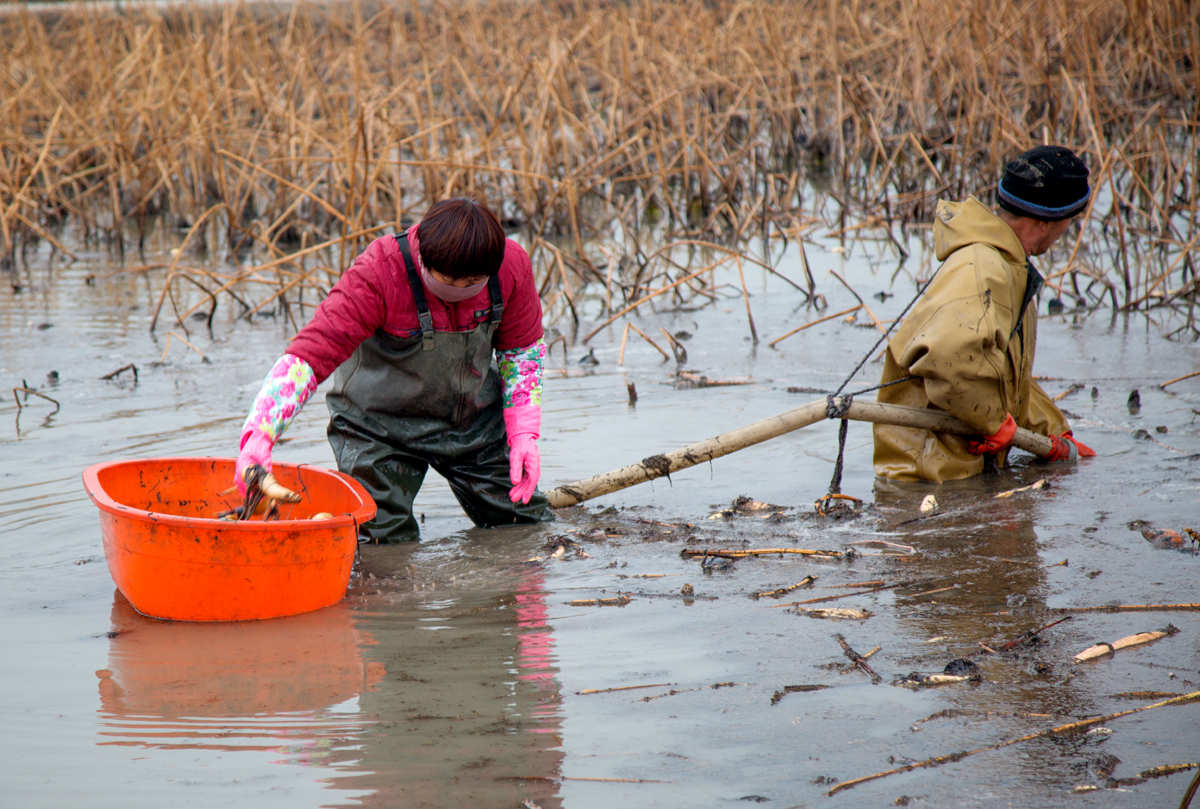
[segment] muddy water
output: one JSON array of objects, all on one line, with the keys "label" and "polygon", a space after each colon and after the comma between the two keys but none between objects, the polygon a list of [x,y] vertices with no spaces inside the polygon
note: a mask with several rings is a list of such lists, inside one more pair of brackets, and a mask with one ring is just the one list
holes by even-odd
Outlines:
[{"label": "muddy water", "polygon": [[[231,454],[242,418],[266,370],[290,333],[279,318],[234,322],[222,303],[212,326],[189,320],[187,339],[208,358],[148,327],[162,274],[109,274],[121,265],[106,253],[86,254],[67,267],[42,250],[5,279],[0,306],[0,382],[6,391],[23,381],[61,403],[0,401],[0,588],[4,629],[0,783],[14,805],[498,806],[719,806],[766,800],[778,806],[1017,806],[1177,806],[1190,773],[1079,794],[1153,767],[1197,760],[1200,705],[1157,709],[1113,720],[1100,732],[1034,740],[824,795],[837,782],[1153,702],[1116,696],[1133,691],[1184,693],[1200,689],[1200,617],[1195,613],[1083,613],[1043,633],[1043,642],[1014,655],[983,653],[1057,618],[1057,607],[1196,602],[1199,558],[1188,550],[1158,550],[1129,525],[1200,529],[1200,449],[1193,408],[1200,409],[1200,385],[1193,379],[1162,391],[1156,384],[1200,368],[1197,348],[1161,337],[1179,324],[1101,311],[1042,317],[1037,371],[1051,394],[1086,385],[1061,402],[1099,458],[1069,470],[1026,463],[993,478],[933,488],[878,485],[870,472],[870,429],[851,425],[843,490],[867,501],[861,513],[843,521],[814,518],[811,504],[827,488],[836,451],[836,428],[825,424],[569,511],[548,527],[473,530],[435,474],[417,499],[425,538],[407,547],[364,547],[350,595],[341,605],[305,616],[247,625],[183,625],[143,619],[115,591],[101,551],[97,513],[79,485],[82,468],[102,460],[146,456]],[[734,272],[721,301],[696,310],[644,311],[636,323],[651,336],[687,331],[688,367],[713,379],[750,378],[753,385],[688,390],[672,383],[676,366],[636,339],[618,367],[621,332],[615,327],[593,339],[598,366],[579,365],[585,348],[553,349],[546,386],[542,481],[550,485],[614,468],[819,398],[787,387],[833,390],[875,340],[874,330],[833,320],[768,349],[765,342],[816,316],[784,282],[756,272],[747,275],[760,343],[754,347]],[[855,304],[827,270],[841,271],[883,320],[900,312],[920,271],[854,243],[845,254],[808,247],[817,281],[833,312]],[[293,425],[277,458],[332,466],[320,393]],[[684,547],[858,549],[850,562],[789,555],[746,559],[711,570],[679,554]],[[820,619],[776,605],[854,591],[838,585],[879,580],[908,586],[809,606],[865,609],[861,620]],[[1171,623],[1179,634],[1096,662],[1074,666],[1069,659],[1087,646]],[[964,656],[978,664],[983,681],[915,691],[892,683],[910,672],[934,673]],[[709,517],[743,494],[783,508],[762,514]],[[528,564],[552,535],[578,543],[560,558]],[[834,634],[871,660],[879,685],[851,666]],[[777,601],[749,596],[811,577],[815,584]],[[615,597],[634,592],[626,606],[576,606],[568,602]],[[1051,487],[993,500],[993,495],[1046,478]],[[933,491],[941,513],[918,520],[917,505]],[[884,540],[916,551],[892,556],[862,540]],[[132,361],[139,378],[98,379]],[[798,257],[789,250],[779,268],[799,280]],[[173,243],[162,234],[145,258],[155,262]],[[876,380],[881,366],[869,362],[859,384]],[[1133,389],[1140,390],[1141,411],[1126,407]],[[686,583],[697,597],[675,598]]]}]

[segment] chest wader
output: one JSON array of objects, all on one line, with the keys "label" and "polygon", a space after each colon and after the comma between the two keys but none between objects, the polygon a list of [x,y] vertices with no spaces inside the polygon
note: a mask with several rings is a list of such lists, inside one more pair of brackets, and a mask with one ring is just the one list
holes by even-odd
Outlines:
[{"label": "chest wader", "polygon": [[502,414],[501,386],[498,368],[493,359],[492,338],[501,321],[504,305],[497,276],[489,277],[490,309],[475,312],[476,319],[487,317],[465,332],[435,331],[423,286],[414,265],[406,234],[396,236],[419,317],[419,333],[401,338],[379,330],[367,338],[335,372],[333,388],[326,398],[331,417],[327,433],[340,470],[358,480],[377,502],[377,517],[360,528],[360,539],[390,542],[418,539],[419,527],[412,513],[412,503],[430,466],[446,479],[466,515],[477,525],[485,527],[552,520],[546,497],[537,490],[527,505],[510,501],[509,454]]}]

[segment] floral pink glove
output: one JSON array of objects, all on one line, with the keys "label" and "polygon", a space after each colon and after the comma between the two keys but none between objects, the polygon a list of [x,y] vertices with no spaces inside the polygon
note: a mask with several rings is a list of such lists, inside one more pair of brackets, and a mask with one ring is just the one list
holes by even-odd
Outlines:
[{"label": "floral pink glove", "polygon": [[312,368],[303,360],[291,354],[284,354],[275,364],[265,379],[242,429],[239,454],[235,466],[235,482],[243,498],[246,493],[246,485],[243,478],[245,469],[254,464],[263,465],[269,473],[272,469],[271,452],[274,445],[306,401],[317,388],[318,382]]},{"label": "floral pink glove", "polygon": [[540,435],[541,407],[536,405],[522,405],[504,408],[503,413],[510,451],[510,479],[514,485],[510,492],[510,499],[514,502],[529,503],[540,476],[540,457],[536,442]]}]

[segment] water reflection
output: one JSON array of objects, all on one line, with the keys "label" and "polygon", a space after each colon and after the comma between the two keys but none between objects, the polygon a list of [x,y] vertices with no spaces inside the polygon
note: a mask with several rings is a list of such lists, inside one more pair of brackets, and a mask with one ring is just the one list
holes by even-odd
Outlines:
[{"label": "water reflection", "polygon": [[279,751],[286,762],[316,764],[328,759],[334,745],[360,736],[374,721],[358,707],[362,695],[374,689],[385,673],[382,663],[364,660],[361,647],[373,643],[371,636],[355,628],[353,613],[343,604],[293,617],[270,620],[232,623],[190,623],[162,621],[139,615],[119,591],[115,592],[111,615],[112,629],[107,669],[98,670],[102,745],[173,749]]},{"label": "water reflection", "polygon": [[368,546],[363,548],[364,592],[353,600],[356,608],[372,611],[365,624],[379,641],[368,653],[386,665],[389,673],[378,689],[363,695],[362,710],[390,719],[374,727],[364,741],[359,762],[334,783],[341,788],[372,791],[358,800],[365,806],[520,806],[526,799],[546,809],[562,805],[557,795],[562,763],[560,693],[558,666],[541,568],[522,564],[536,551],[538,529],[514,528],[464,531],[460,542],[407,546]]},{"label": "water reflection", "polygon": [[1093,707],[1072,687],[1056,643],[1063,630],[1049,632],[1021,648],[1005,652],[1002,645],[1054,620],[1046,611],[1048,565],[1058,561],[1042,559],[1035,525],[1053,492],[1038,490],[997,498],[997,494],[1028,485],[1045,476],[1052,482],[1059,472],[1036,464],[1023,469],[935,486],[876,481],[876,505],[882,512],[913,515],[925,494],[936,493],[940,512],[925,518],[910,519],[895,527],[888,539],[915,547],[919,554],[902,562],[897,576],[920,584],[896,590],[897,619],[915,636],[929,644],[929,654],[912,658],[913,668],[937,672],[953,658],[966,657],[979,664],[989,682],[1009,685],[1015,688],[944,688],[938,693],[947,706],[1040,714],[1085,713]]}]

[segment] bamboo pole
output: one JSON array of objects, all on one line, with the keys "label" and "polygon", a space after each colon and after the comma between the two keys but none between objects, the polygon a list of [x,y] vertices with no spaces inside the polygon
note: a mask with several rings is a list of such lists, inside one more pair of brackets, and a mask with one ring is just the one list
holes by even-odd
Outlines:
[{"label": "bamboo pole", "polygon": [[[661,477],[732,453],[827,419],[827,400],[819,400],[720,435],[664,454],[650,456],[637,463],[613,471],[561,485],[546,493],[552,508],[569,506]],[[963,435],[979,435],[976,431],[945,412],[874,402],[852,401],[846,414],[838,418]],[[1048,457],[1054,446],[1049,439],[1019,427],[1012,445],[1040,457]],[[839,404],[845,399],[839,398],[834,401]]]}]

